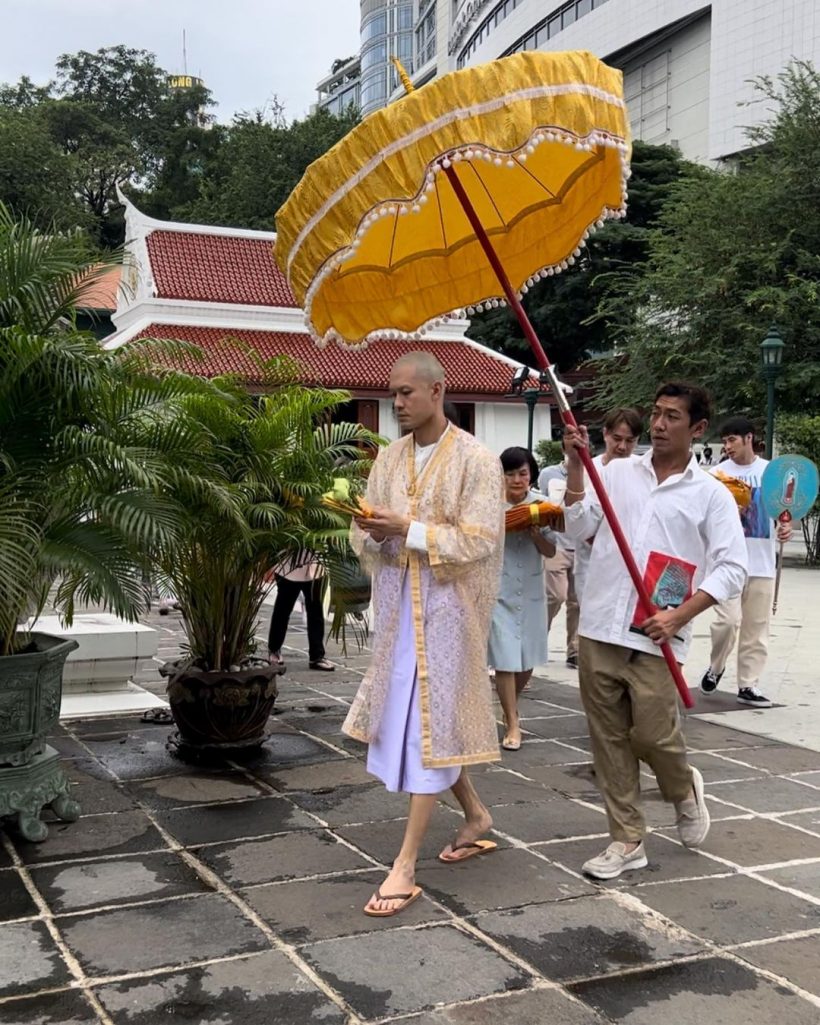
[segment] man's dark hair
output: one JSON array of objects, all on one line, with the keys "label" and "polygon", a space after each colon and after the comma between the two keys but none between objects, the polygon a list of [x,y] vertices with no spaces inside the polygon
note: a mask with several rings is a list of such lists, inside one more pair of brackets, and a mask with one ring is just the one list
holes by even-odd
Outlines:
[{"label": "man's dark hair", "polygon": [[704,420],[711,420],[711,400],[706,390],[699,386],[683,382],[669,382],[660,386],[655,393],[655,401],[661,397],[668,397],[681,398],[686,401],[690,419],[690,425]]},{"label": "man's dark hair", "polygon": [[531,452],[522,447],[515,446],[505,449],[501,454],[500,459],[504,473],[517,470],[524,466],[528,466],[530,473],[530,481],[532,485],[537,481],[539,473],[538,465]]},{"label": "man's dark hair", "polygon": [[728,418],[722,425],[720,431],[721,438],[731,435],[742,437],[750,434],[754,436],[755,432],[754,423],[747,417],[742,415],[739,415]]},{"label": "man's dark hair", "polygon": [[603,429],[611,433],[620,423],[625,423],[630,432],[638,439],[641,435],[643,428],[642,418],[635,409],[626,407],[619,407],[610,411],[606,416],[603,423]]}]

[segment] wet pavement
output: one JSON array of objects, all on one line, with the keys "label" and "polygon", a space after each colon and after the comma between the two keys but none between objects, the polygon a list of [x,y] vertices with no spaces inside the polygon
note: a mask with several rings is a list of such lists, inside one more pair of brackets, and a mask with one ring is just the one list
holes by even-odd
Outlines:
[{"label": "wet pavement", "polygon": [[[288,667],[263,756],[253,763],[194,768],[177,760],[165,747],[170,728],[130,717],[69,722],[55,737],[85,814],[76,824],[50,823],[50,838],[36,846],[0,829],[0,1020],[6,1025],[158,1025],[169,1020],[214,1025],[298,1025],[400,1021],[409,1025],[636,1025],[720,1023],[818,1025],[820,1008],[820,753],[692,717],[686,722],[693,758],[704,774],[714,825],[702,852],[682,849],[651,775],[643,780],[650,823],[649,867],[602,886],[580,876],[581,862],[606,846],[606,821],[589,763],[589,741],[576,686],[537,678],[522,698],[526,742],[499,765],[475,770],[476,784],[493,812],[498,852],[452,867],[435,860],[460,821],[449,799],[441,803],[425,845],[417,879],[426,895],[398,918],[369,919],[360,912],[397,848],[407,807],[402,797],[388,794],[363,770],[364,748],[340,734],[341,722],[367,660],[366,654],[332,655],[339,667],[335,674],[309,671],[299,624],[288,637]],[[177,653],[179,623],[159,617],[165,657]],[[154,666],[146,665],[142,682],[161,690]]]}]

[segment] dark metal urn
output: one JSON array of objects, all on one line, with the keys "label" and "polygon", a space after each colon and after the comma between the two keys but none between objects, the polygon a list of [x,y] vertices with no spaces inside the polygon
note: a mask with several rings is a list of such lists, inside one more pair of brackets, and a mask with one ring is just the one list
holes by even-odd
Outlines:
[{"label": "dark metal urn", "polygon": [[206,671],[185,663],[167,663],[159,671],[168,678],[167,691],[171,713],[179,732],[176,744],[179,755],[226,754],[251,750],[260,746],[265,738],[265,726],[274,706],[278,691],[276,677],[284,671],[284,667],[259,661],[239,670]]}]

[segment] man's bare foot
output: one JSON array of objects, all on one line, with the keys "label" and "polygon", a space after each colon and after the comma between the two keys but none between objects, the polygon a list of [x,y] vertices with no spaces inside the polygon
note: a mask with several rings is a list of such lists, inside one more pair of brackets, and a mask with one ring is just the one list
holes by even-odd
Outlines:
[{"label": "man's bare foot", "polygon": [[414,890],[415,882],[414,865],[403,865],[395,862],[389,874],[371,897],[365,907],[365,911],[388,912],[397,910],[405,902],[403,898],[391,899],[379,899],[378,894],[390,895],[409,894]]},{"label": "man's bare foot", "polygon": [[470,852],[475,853],[475,849],[468,846],[462,849],[462,845],[473,844],[484,836],[492,827],[493,821],[489,812],[485,806],[481,812],[467,819],[457,832],[454,842],[446,846],[441,853],[442,860],[458,861],[470,856]]}]

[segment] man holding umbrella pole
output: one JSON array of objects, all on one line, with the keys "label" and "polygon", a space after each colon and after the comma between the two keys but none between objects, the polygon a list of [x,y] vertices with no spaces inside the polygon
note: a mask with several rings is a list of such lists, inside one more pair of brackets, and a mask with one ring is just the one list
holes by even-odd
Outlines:
[{"label": "man holding umbrella pole", "polygon": [[607,521],[601,518],[595,494],[587,494],[579,448],[589,445],[585,427],[567,427],[566,530],[578,539],[595,534],[579,628],[579,672],[581,696],[588,719],[597,781],[605,801],[612,841],[605,851],[584,863],[583,872],[602,880],[648,865],[644,844],[646,828],[640,800],[640,759],[652,767],[665,800],[674,804],[680,841],[687,847],[697,848],[706,837],[710,823],[700,771],[688,764],[675,687],[658,645],[668,641],[679,664],[685,660],[691,634],[690,620],[708,608],[739,595],[746,580],[746,548],[735,501],[725,486],[700,469],[690,447],[708,425],[711,404],[703,388],[682,383],[669,383],[657,389],[650,417],[651,450],[637,460],[612,460],[600,473],[657,612],[646,618]]}]

